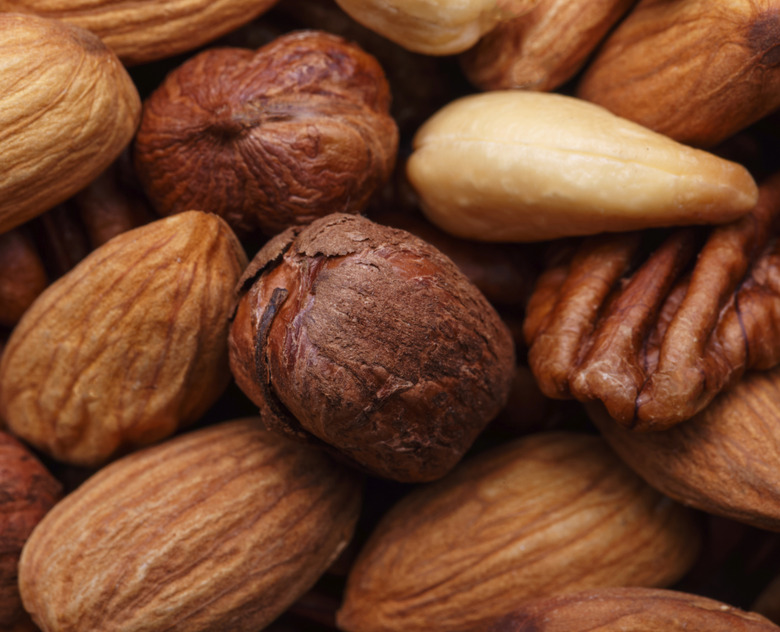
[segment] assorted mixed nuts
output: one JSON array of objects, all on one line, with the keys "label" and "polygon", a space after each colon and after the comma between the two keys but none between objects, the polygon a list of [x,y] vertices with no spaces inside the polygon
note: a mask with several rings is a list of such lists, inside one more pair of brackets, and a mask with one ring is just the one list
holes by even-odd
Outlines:
[{"label": "assorted mixed nuts", "polygon": [[780,2],[675,0],[219,0],[54,0],[47,2],[0,0],[0,462],[0,632],[520,632],[780,630],[780,241],[780,128],[773,113],[779,106]]}]

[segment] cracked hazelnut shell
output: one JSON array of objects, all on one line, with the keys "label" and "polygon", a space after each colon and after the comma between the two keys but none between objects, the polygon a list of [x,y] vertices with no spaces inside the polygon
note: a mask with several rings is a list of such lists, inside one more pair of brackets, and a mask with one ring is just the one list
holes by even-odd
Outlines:
[{"label": "cracked hazelnut shell", "polygon": [[240,296],[229,338],[231,368],[240,388],[259,406],[264,423],[271,429],[333,448],[376,475],[403,481],[423,481],[438,478],[451,469],[505,402],[513,376],[514,350],[510,333],[484,297],[444,254],[405,231],[381,226],[357,215],[333,214],[302,229],[291,228],[273,239],[257,254],[240,283]]},{"label": "cracked hazelnut shell", "polygon": [[291,225],[305,224],[332,212],[361,213],[372,193],[389,178],[395,163],[398,141],[397,126],[389,114],[390,90],[377,59],[342,38],[319,31],[301,31],[282,36],[260,49],[218,48],[205,51],[174,70],[144,104],[144,112],[135,144],[135,164],[143,187],[159,213],[167,215],[194,208],[220,214],[240,235],[259,231],[272,235]]}]

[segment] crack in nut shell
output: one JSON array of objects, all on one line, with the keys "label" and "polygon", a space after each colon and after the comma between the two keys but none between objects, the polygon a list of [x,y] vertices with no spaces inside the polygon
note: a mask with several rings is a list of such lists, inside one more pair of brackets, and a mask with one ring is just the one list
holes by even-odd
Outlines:
[{"label": "crack in nut shell", "polygon": [[699,250],[701,231],[685,228],[670,234],[642,264],[636,264],[651,238],[642,233],[586,239],[542,273],[529,303],[523,332],[529,345],[529,363],[545,394],[559,398],[573,397],[584,402],[601,399],[612,417],[624,425],[639,430],[661,430],[689,418],[702,409],[722,390],[737,381],[747,369],[769,369],[780,361],[780,244],[776,238],[776,223],[780,207],[780,173],[762,184],[756,209],[738,221],[712,230]]},{"label": "crack in nut shell", "polygon": [[409,482],[436,479],[453,467],[491,418],[497,414],[507,398],[513,374],[514,348],[510,333],[488,302],[447,257],[425,242],[404,231],[381,226],[357,215],[333,214],[302,229],[291,229],[274,238],[256,257],[239,283],[240,296],[230,334],[230,364],[240,388],[260,407],[264,423],[275,431],[336,449],[349,460],[378,475]]},{"label": "crack in nut shell", "polygon": [[357,213],[363,210],[373,192],[388,179],[395,164],[399,131],[389,114],[390,92],[381,67],[372,56],[340,37],[317,31],[300,31],[280,37],[256,51],[234,48],[217,48],[204,51],[175,69],[145,102],[142,120],[135,142],[135,165],[144,189],[160,214],[168,215],[196,207],[220,215],[238,232],[244,234],[260,231],[271,236],[292,225],[305,224],[334,211]]}]

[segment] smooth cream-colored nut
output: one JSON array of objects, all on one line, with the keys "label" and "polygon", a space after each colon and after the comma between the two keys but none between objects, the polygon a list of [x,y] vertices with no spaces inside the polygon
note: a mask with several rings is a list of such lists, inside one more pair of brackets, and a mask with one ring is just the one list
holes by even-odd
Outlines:
[{"label": "smooth cream-colored nut", "polygon": [[455,2],[448,0],[337,0],[338,4],[357,21],[387,38],[412,51],[432,55],[449,55],[467,50],[501,21],[521,15],[529,11],[537,4],[538,0],[459,0]]},{"label": "smooth cream-colored nut", "polygon": [[690,148],[587,102],[563,95],[517,91],[498,91],[463,97],[444,107],[420,128],[414,140],[414,151],[407,164],[408,177],[420,197],[423,210],[431,221],[456,236],[485,241],[532,241],[612,231],[622,231],[661,226],[729,222],[750,210],[757,201],[757,186],[746,168],[703,151]]}]

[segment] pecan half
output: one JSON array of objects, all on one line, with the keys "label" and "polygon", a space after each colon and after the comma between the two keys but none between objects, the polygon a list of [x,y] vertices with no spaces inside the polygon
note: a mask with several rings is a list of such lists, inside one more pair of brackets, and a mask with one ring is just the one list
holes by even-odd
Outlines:
[{"label": "pecan half", "polygon": [[524,332],[529,348],[529,363],[544,393],[551,397],[603,401],[611,416],[623,425],[639,430],[662,430],[687,419],[705,407],[717,393],[734,383],[749,369],[769,369],[780,361],[780,245],[775,237],[780,206],[780,173],[762,184],[759,201],[752,213],[733,223],[702,233],[701,229],[685,228],[661,235],[647,232],[589,238],[566,250],[541,275],[529,302]]}]

